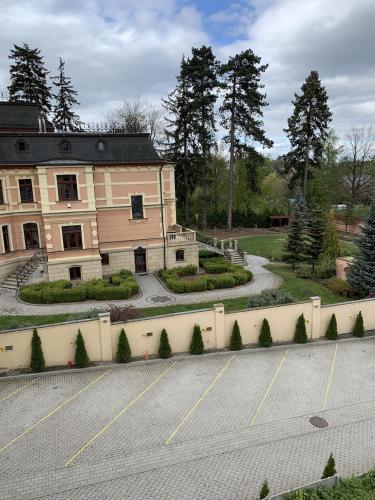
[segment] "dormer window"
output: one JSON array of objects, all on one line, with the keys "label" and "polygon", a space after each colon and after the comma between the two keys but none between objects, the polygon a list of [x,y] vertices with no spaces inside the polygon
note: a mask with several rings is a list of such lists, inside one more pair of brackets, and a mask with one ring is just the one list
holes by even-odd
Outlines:
[{"label": "dormer window", "polygon": [[27,142],[23,140],[18,140],[16,143],[16,151],[20,153],[22,153],[27,152],[29,148]]},{"label": "dormer window", "polygon": [[61,152],[68,152],[72,149],[70,141],[66,140],[68,139],[62,139],[59,144],[59,148]]},{"label": "dormer window", "polygon": [[106,145],[104,141],[101,140],[96,143],[96,147],[97,151],[101,153],[105,151],[106,147]]}]

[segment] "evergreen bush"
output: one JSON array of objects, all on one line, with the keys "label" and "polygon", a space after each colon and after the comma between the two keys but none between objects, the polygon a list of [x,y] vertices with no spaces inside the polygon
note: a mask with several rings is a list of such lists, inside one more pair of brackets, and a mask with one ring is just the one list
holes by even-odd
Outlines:
[{"label": "evergreen bush", "polygon": [[131,359],[131,351],[129,343],[124,329],[121,329],[119,336],[118,343],[117,351],[116,355],[116,359],[118,363],[126,363],[130,361]]},{"label": "evergreen bush", "polygon": [[45,362],[41,344],[41,341],[36,329],[34,329],[32,338],[31,343],[31,358],[30,367],[33,372],[39,372],[44,370],[45,366]]},{"label": "evergreen bush", "polygon": [[267,348],[272,346],[273,340],[271,334],[269,323],[267,319],[264,319],[262,323],[261,331],[259,337],[259,344],[261,347],[265,347]]},{"label": "evergreen bush", "polygon": [[76,340],[76,347],[74,361],[76,367],[79,368],[83,368],[88,367],[90,362],[89,359],[86,349],[84,340],[80,330],[78,330],[78,332]]},{"label": "evergreen bush", "polygon": [[306,343],[308,339],[307,336],[306,330],[305,319],[303,314],[301,314],[298,319],[295,331],[294,340],[294,342],[299,343]]},{"label": "evergreen bush", "polygon": [[364,328],[364,324],[363,317],[361,311],[357,314],[355,325],[353,330],[352,335],[356,337],[363,337],[365,332]]},{"label": "evergreen bush", "polygon": [[259,498],[260,500],[267,498],[270,492],[269,487],[267,480],[265,480],[262,485],[262,487],[260,491]]},{"label": "evergreen bush", "polygon": [[327,330],[325,335],[327,339],[332,340],[337,340],[338,338],[337,326],[337,322],[335,314],[332,314]]},{"label": "evergreen bush", "polygon": [[200,327],[197,323],[194,327],[191,344],[190,345],[190,353],[193,354],[202,354],[204,350],[204,345],[201,333],[201,331]]},{"label": "evergreen bush", "polygon": [[335,468],[335,461],[332,452],[331,452],[328,459],[327,463],[323,471],[323,473],[321,477],[321,479],[323,479],[334,476],[337,472]]},{"label": "evergreen bush", "polygon": [[167,333],[165,329],[163,329],[160,336],[159,354],[160,358],[170,358],[172,354],[172,351],[170,346],[168,337]]},{"label": "evergreen bush", "polygon": [[294,298],[287,290],[281,289],[266,289],[259,294],[251,296],[249,298],[247,307],[250,308],[264,307],[276,305],[280,305],[294,302]]},{"label": "evergreen bush", "polygon": [[336,227],[336,223],[333,209],[329,211],[327,216],[326,223],[323,240],[323,251],[322,253],[333,260],[340,256],[340,247]]},{"label": "evergreen bush", "polygon": [[240,329],[237,320],[236,320],[233,326],[230,342],[229,349],[232,350],[241,350],[243,347],[242,340],[240,332]]}]

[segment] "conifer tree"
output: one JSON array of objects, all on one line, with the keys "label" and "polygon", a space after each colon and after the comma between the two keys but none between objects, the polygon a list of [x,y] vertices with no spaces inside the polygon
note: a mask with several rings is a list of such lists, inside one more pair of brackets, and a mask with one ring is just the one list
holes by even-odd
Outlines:
[{"label": "conifer tree", "polygon": [[303,197],[298,196],[294,204],[288,230],[288,237],[285,249],[286,253],[285,256],[285,260],[292,264],[294,269],[296,264],[304,259],[304,254],[306,246],[306,241],[305,232],[307,224],[306,215],[306,205]]},{"label": "conifer tree", "polygon": [[267,319],[264,319],[262,323],[261,331],[259,337],[259,345],[262,347],[271,347],[273,340],[271,334],[269,323]]},{"label": "conifer tree", "polygon": [[224,97],[220,110],[222,126],[226,129],[228,135],[224,137],[224,141],[229,145],[229,176],[227,222],[227,229],[230,230],[232,226],[233,191],[235,158],[244,156],[244,153],[255,155],[257,152],[253,144],[255,142],[267,147],[272,147],[272,141],[266,138],[262,120],[264,107],[267,106],[266,95],[260,91],[264,88],[260,81],[262,73],[266,71],[268,65],[260,65],[261,58],[255,55],[253,50],[249,49],[229,58],[228,62],[220,66],[220,74],[222,78],[222,87],[224,91]]},{"label": "conifer tree", "polygon": [[373,197],[370,210],[365,220],[365,224],[362,229],[362,233],[356,243],[358,249],[358,253],[354,258],[352,265],[350,265],[348,273],[348,280],[350,284],[361,296],[365,297],[375,292],[375,197]]},{"label": "conifer tree", "polygon": [[117,351],[116,355],[116,359],[118,363],[126,363],[130,361],[131,359],[131,351],[129,343],[124,329],[121,329],[119,336],[118,343]]},{"label": "conifer tree", "polygon": [[51,89],[47,84],[47,77],[49,72],[45,69],[43,58],[40,54],[40,49],[31,49],[25,42],[22,46],[14,45],[9,54],[9,59],[13,61],[10,67],[10,83],[8,89],[11,102],[19,99],[38,104],[41,111],[47,114],[51,109]]},{"label": "conifer tree", "polygon": [[39,372],[44,370],[45,366],[45,362],[40,338],[38,334],[36,329],[34,329],[32,338],[31,343],[31,358],[30,367],[33,372]]},{"label": "conifer tree", "polygon": [[89,359],[86,349],[84,340],[80,330],[78,330],[78,332],[76,340],[76,347],[74,360],[75,366],[79,368],[83,368],[88,367],[90,362]]},{"label": "conifer tree", "polygon": [[307,243],[306,248],[306,253],[309,257],[310,261],[312,265],[312,270],[314,271],[317,262],[323,250],[324,228],[323,214],[321,209],[317,208],[313,208],[310,212],[307,225],[306,238]]},{"label": "conifer tree", "polygon": [[229,348],[231,350],[241,350],[243,347],[241,335],[239,326],[237,320],[234,323],[231,336]]},{"label": "conifer tree", "polygon": [[53,124],[58,131],[69,132],[80,131],[79,122],[79,116],[74,113],[71,108],[75,105],[79,105],[77,98],[76,100],[77,93],[74,89],[71,83],[71,79],[65,75],[65,62],[60,58],[59,62],[58,75],[52,78],[53,84],[56,88],[56,92],[53,96],[55,103],[53,110]]},{"label": "conifer tree", "polygon": [[298,319],[295,331],[294,340],[294,342],[299,343],[306,343],[308,339],[307,337],[305,319],[303,314],[301,314]]},{"label": "conifer tree", "polygon": [[324,142],[328,134],[328,127],[333,115],[328,108],[328,97],[325,89],[322,85],[317,71],[312,71],[306,79],[301,88],[301,95],[295,94],[295,98],[292,102],[295,107],[291,116],[288,120],[288,126],[285,130],[289,139],[291,146],[291,150],[286,156],[286,169],[293,174],[294,179],[300,183],[305,198],[307,194],[307,182],[312,169],[318,167],[323,152]]},{"label": "conifer tree", "polygon": [[160,358],[170,358],[172,354],[172,353],[167,333],[165,329],[163,329],[161,333],[160,340],[159,350],[159,354]]},{"label": "conifer tree", "polygon": [[355,325],[353,330],[352,335],[356,337],[363,337],[365,332],[364,328],[364,324],[363,317],[361,311],[357,314]]},{"label": "conifer tree", "polygon": [[336,340],[338,339],[337,322],[335,314],[332,314],[326,333],[326,338],[330,340]]},{"label": "conifer tree", "polygon": [[323,473],[321,477],[321,479],[323,479],[334,476],[337,472],[335,466],[335,461],[332,452],[331,452],[328,459],[327,463],[323,471]]},{"label": "conifer tree", "polygon": [[267,498],[270,492],[269,487],[267,480],[265,480],[262,485],[262,487],[260,491],[259,498],[261,500]]},{"label": "conifer tree", "polygon": [[204,350],[204,345],[201,333],[201,331],[200,327],[197,323],[194,327],[193,331],[192,340],[190,346],[190,353],[193,354],[202,354]]},{"label": "conifer tree", "polygon": [[336,225],[334,214],[334,210],[330,210],[327,215],[326,223],[324,232],[323,243],[323,254],[329,257],[334,260],[340,255],[340,247],[337,234]]}]

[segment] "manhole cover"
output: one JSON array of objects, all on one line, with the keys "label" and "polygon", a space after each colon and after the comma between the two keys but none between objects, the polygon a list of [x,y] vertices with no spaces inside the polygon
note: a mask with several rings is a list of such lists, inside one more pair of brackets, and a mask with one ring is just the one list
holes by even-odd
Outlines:
[{"label": "manhole cover", "polygon": [[146,299],[146,301],[152,303],[166,303],[173,302],[175,299],[169,296],[151,296]]},{"label": "manhole cover", "polygon": [[317,416],[314,416],[310,417],[309,421],[314,427],[319,428],[324,428],[328,427],[328,423],[324,418]]}]

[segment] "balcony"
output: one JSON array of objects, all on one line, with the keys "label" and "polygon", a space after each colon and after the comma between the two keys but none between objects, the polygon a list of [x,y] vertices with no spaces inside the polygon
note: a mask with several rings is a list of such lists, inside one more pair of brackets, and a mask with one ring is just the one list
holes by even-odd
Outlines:
[{"label": "balcony", "polygon": [[176,245],[185,243],[190,242],[196,242],[196,235],[195,231],[191,230],[192,229],[185,228],[179,225],[175,225],[168,228],[167,237],[167,245]]}]

